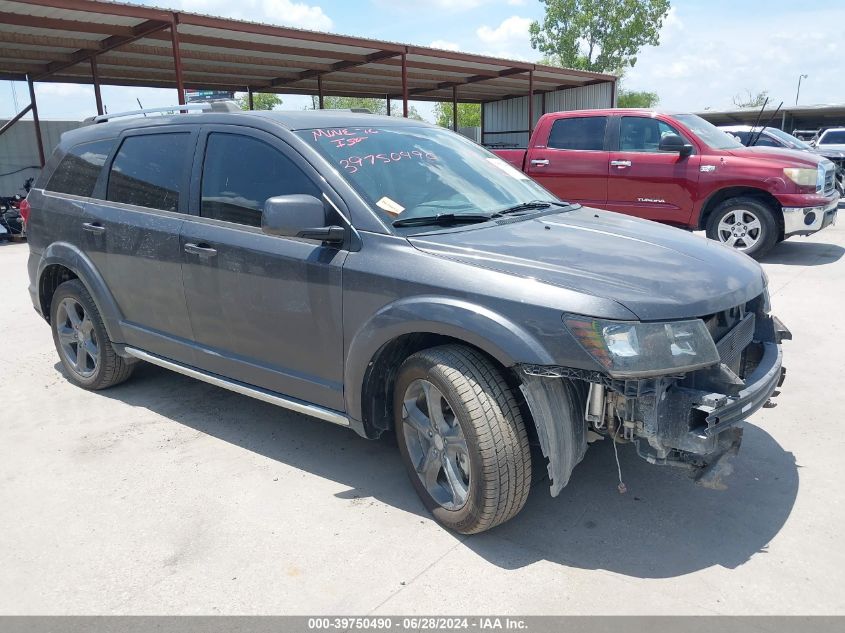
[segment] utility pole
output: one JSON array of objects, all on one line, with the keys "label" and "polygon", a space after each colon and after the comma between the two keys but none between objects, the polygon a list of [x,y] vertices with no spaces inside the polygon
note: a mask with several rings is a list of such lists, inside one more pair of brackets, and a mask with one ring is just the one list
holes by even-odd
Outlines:
[{"label": "utility pole", "polygon": [[795,105],[798,105],[801,83],[802,79],[808,78],[808,74],[800,74],[799,77],[798,81],[798,85],[796,93]]}]

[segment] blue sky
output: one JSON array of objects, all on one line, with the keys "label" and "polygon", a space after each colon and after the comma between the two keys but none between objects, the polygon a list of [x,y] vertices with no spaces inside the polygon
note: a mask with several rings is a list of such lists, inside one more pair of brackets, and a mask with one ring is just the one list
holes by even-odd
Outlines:
[{"label": "blue sky", "polygon": [[[678,110],[730,107],[734,94],[769,90],[774,106],[781,100],[794,104],[798,74],[809,74],[801,85],[802,104],[845,102],[845,90],[840,61],[845,55],[841,33],[845,18],[845,2],[801,3],[785,0],[675,0],[661,33],[661,45],[642,50],[635,68],[629,70],[623,84],[630,89],[657,91],[663,108]],[[530,47],[527,29],[531,20],[543,17],[543,5],[537,0],[237,0],[161,0],[137,4],[156,4],[189,11],[410,43],[535,61],[541,55]],[[82,118],[94,112],[93,88],[85,86],[39,84],[38,91],[39,110],[45,118]],[[147,107],[175,104],[175,91],[103,87],[103,98],[111,112],[137,108],[136,97]],[[0,117],[10,116],[16,110],[10,82],[0,82]],[[283,108],[301,109],[309,99],[285,95]],[[15,91],[19,107],[29,102],[25,84],[17,84]],[[420,112],[430,119],[431,105],[419,103]]]}]

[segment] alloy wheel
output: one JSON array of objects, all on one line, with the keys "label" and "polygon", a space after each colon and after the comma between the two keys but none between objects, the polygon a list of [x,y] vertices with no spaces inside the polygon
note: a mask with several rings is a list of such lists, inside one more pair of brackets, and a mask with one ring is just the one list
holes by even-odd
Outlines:
[{"label": "alloy wheel", "polygon": [[762,237],[762,225],[759,218],[751,211],[744,209],[734,209],[723,216],[717,227],[717,231],[720,241],[740,251],[745,251],[754,248]]},{"label": "alloy wheel", "polygon": [[451,406],[442,393],[434,384],[424,379],[417,379],[410,383],[405,392],[403,400],[403,438],[418,477],[427,491],[438,504],[449,510],[458,510],[466,503],[470,484],[470,461],[466,438]]},{"label": "alloy wheel", "polygon": [[62,354],[67,365],[82,378],[89,378],[96,372],[99,361],[100,351],[93,322],[90,316],[79,302],[72,298],[66,297],[59,304],[56,315],[56,328]]}]

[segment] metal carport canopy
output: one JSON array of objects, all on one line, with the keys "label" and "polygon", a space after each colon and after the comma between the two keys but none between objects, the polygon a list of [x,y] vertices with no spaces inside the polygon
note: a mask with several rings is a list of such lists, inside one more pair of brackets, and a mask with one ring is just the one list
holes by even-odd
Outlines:
[{"label": "metal carport canopy", "polygon": [[481,102],[584,85],[600,82],[615,82],[615,76],[383,41],[247,22],[151,7],[90,0],[0,0],[0,79],[77,83],[100,84],[149,87],[215,89],[313,95],[330,95],[448,101]]}]

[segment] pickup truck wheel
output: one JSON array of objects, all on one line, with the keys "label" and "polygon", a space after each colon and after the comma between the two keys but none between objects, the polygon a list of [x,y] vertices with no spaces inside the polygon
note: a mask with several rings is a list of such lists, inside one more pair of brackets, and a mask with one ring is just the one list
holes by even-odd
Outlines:
[{"label": "pickup truck wheel", "polygon": [[395,426],[400,452],[414,487],[427,507],[441,524],[463,534],[482,532],[508,520],[520,511],[528,496],[532,474],[530,449],[524,423],[514,394],[492,362],[473,349],[457,345],[447,345],[422,351],[410,356],[400,368],[394,392]]},{"label": "pickup truck wheel", "polygon": [[113,348],[100,315],[93,300],[84,285],[78,280],[71,280],[61,284],[54,293],[51,304],[51,328],[55,345],[62,363],[71,382],[85,389],[94,390],[104,389],[123,382],[129,378],[136,363],[118,356]]},{"label": "pickup truck wheel", "polygon": [[759,258],[768,253],[778,240],[779,231],[777,223],[769,206],[753,198],[739,197],[726,200],[717,206],[708,219],[706,230],[708,238],[719,241],[754,258]]}]

